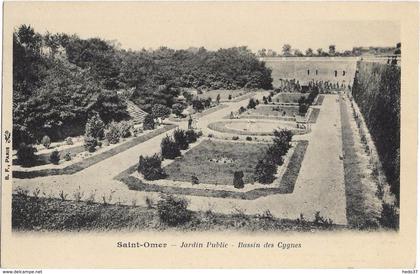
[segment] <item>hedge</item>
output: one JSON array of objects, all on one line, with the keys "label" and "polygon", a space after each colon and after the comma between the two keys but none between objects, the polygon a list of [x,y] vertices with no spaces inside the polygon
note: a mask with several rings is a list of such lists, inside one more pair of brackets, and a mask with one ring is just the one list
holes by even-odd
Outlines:
[{"label": "hedge", "polygon": [[357,64],[357,70],[352,90],[352,94],[365,120],[370,133],[375,144],[386,176],[392,191],[396,196],[399,202],[400,184],[400,94],[401,72],[400,66],[359,61]]}]

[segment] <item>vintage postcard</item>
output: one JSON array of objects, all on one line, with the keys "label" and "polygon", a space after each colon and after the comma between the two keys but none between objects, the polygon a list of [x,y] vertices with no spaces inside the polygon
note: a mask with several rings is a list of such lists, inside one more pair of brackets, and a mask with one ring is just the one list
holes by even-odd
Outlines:
[{"label": "vintage postcard", "polygon": [[4,2],[2,103],[1,267],[6,268],[391,268],[416,268],[416,197],[418,54],[418,2],[24,2]]}]

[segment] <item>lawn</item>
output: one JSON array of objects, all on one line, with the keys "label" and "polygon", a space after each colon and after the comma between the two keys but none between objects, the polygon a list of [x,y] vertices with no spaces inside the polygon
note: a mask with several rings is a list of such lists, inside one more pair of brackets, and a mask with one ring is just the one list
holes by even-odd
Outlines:
[{"label": "lawn", "polygon": [[117,175],[114,179],[125,183],[130,190],[150,192],[158,192],[167,194],[182,195],[189,195],[206,197],[225,198],[248,200],[254,200],[258,198],[276,194],[285,194],[293,192],[296,181],[299,174],[302,162],[308,146],[308,141],[298,141],[295,149],[290,159],[285,172],[282,177],[279,186],[267,188],[258,188],[245,192],[240,192],[223,190],[192,188],[183,188],[171,186],[163,186],[156,184],[150,184],[142,182],[141,180],[131,175],[132,173],[137,172],[137,165],[134,165]]},{"label": "lawn", "polygon": [[293,117],[299,114],[299,108],[296,106],[287,106],[265,105],[259,105],[255,108],[257,109],[252,109],[248,110],[241,115],[242,117],[246,118],[246,116],[265,116],[284,117]]},{"label": "lawn", "polygon": [[273,102],[278,103],[298,103],[298,101],[302,96],[306,98],[308,95],[309,94],[301,93],[278,93],[272,98]]},{"label": "lawn", "polygon": [[220,100],[223,101],[228,101],[229,99],[228,100],[229,95],[231,95],[233,100],[235,97],[239,97],[249,92],[242,90],[209,90],[211,91],[206,91],[201,94],[197,94],[198,98],[202,99],[206,99],[210,97],[214,102],[216,99],[218,94],[220,94]]},{"label": "lawn", "polygon": [[205,140],[196,147],[187,152],[182,158],[176,160],[164,168],[168,175],[167,179],[177,181],[191,181],[191,176],[196,176],[200,183],[206,183],[224,185],[233,185],[233,175],[235,171],[244,171],[244,184],[254,182],[253,175],[255,167],[259,159],[262,158],[268,145],[255,143],[228,142]]},{"label": "lawn", "polygon": [[246,215],[240,211],[229,214],[221,214],[210,211],[204,212],[191,212],[191,219],[187,222],[176,227],[171,227],[161,221],[155,206],[149,207],[118,205],[107,205],[96,203],[88,203],[84,201],[63,201],[59,199],[30,197],[21,195],[12,195],[12,230],[17,231],[128,231],[156,230],[205,231],[211,230],[225,232],[230,230],[241,231],[308,231],[320,230],[343,229],[340,225],[328,225],[313,222],[314,216],[307,220],[292,220],[273,217],[269,212],[257,215]]},{"label": "lawn", "polygon": [[363,171],[363,166],[361,163],[360,152],[357,148],[360,144],[357,136],[353,134],[350,121],[351,117],[350,112],[345,102],[340,97],[340,106],[342,130],[342,137],[344,157],[343,161],[344,165],[344,175],[346,200],[347,220],[350,227],[362,229],[373,227],[377,227],[381,213],[381,203],[376,195],[376,189],[375,187]]}]

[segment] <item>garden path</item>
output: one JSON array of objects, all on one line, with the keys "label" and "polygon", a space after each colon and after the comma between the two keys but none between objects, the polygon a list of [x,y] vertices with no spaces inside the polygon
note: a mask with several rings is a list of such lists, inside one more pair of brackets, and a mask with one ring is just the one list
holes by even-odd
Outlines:
[{"label": "garden path", "polygon": [[[292,194],[273,195],[249,201],[235,199],[188,196],[191,210],[211,210],[222,213],[233,213],[235,209],[242,210],[248,214],[262,213],[268,209],[276,217],[295,219],[302,213],[307,219],[312,219],[316,211],[320,211],[321,215],[331,219],[338,224],[346,224],[346,217],[344,185],[343,164],[339,157],[342,152],[341,143],[341,130],[339,105],[336,101],[337,95],[326,95],[317,123],[313,125],[311,133],[302,138],[309,139],[309,145],[296,183],[295,190]],[[96,164],[82,171],[72,175],[53,176],[30,179],[14,179],[13,188],[20,187],[29,190],[30,195],[37,188],[41,190],[41,195],[51,195],[56,198],[62,190],[67,195],[67,199],[74,199],[72,195],[80,189],[84,194],[84,200],[94,192],[96,201],[101,202],[104,196],[107,200],[112,194],[112,203],[118,203],[144,205],[146,196],[152,199],[158,199],[159,193],[147,193],[139,191],[131,191],[121,182],[114,180],[114,177],[122,171],[137,163],[139,155],[151,155],[159,151],[161,138],[173,132],[169,131]],[[247,103],[248,99],[242,101],[229,104],[229,106],[199,119],[198,126],[206,133],[208,123],[222,118]],[[181,128],[186,128],[186,121],[179,124]],[[260,93],[257,97],[263,97]]]}]

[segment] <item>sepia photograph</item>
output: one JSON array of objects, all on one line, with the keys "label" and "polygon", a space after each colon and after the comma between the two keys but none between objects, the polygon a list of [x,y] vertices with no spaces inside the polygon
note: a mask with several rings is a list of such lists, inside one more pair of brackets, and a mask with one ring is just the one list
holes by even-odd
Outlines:
[{"label": "sepia photograph", "polygon": [[[324,235],[354,232],[367,235],[400,234],[403,211],[401,185],[402,61],[412,48],[403,43],[404,23],[396,18],[339,19],[340,10],[333,19],[293,16],[284,20],[273,12],[265,14],[256,8],[256,17],[251,19],[252,8],[243,3],[132,3],[133,9],[119,9],[117,3],[78,3],[68,6],[56,3],[33,5],[35,13],[46,16],[24,16],[32,12],[21,2],[15,5],[28,13],[18,14],[6,9],[5,20],[12,18],[7,39],[11,41],[11,127],[3,127],[9,175],[4,173],[11,187],[9,224],[12,234],[21,236],[76,233],[106,234],[144,233],[174,233],[186,237],[177,242],[177,248],[229,248],[229,241],[198,241],[187,238],[190,233],[244,233],[248,235],[296,233],[304,235]],[[135,242],[121,238],[115,248],[164,248],[163,243]],[[262,248],[263,244],[255,241],[234,242],[236,249]],[[279,249],[301,249],[301,242],[275,242]],[[105,6],[110,9],[106,18],[99,16]],[[295,9],[295,15],[308,9]]]}]

